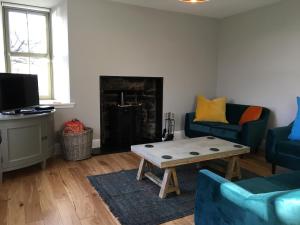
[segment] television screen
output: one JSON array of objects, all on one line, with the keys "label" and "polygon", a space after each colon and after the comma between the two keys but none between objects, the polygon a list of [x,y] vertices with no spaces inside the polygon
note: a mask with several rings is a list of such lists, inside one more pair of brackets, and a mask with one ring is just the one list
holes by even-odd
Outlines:
[{"label": "television screen", "polygon": [[0,73],[0,111],[6,111],[25,108],[27,107],[39,105],[38,79],[37,75],[17,74]]}]

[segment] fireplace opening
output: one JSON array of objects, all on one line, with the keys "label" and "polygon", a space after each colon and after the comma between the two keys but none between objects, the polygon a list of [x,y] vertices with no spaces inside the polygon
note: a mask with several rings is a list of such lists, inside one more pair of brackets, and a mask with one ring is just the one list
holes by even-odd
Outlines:
[{"label": "fireplace opening", "polygon": [[148,143],[160,141],[162,136],[162,114],[163,92],[163,77],[140,77],[118,76],[100,76],[100,110],[101,144],[101,150],[105,152],[116,151],[129,151],[131,145]]}]

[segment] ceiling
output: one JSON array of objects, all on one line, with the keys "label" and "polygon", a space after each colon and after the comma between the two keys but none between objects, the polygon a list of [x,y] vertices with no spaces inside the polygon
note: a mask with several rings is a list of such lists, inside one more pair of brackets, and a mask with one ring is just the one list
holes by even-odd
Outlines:
[{"label": "ceiling", "polygon": [[60,2],[62,1],[60,0],[3,0],[3,2],[6,2],[20,4],[33,6],[42,7],[51,8],[55,6]]},{"label": "ceiling", "polygon": [[164,10],[178,12],[186,13],[195,15],[204,16],[215,18],[223,18],[254,9],[279,2],[280,0],[211,0],[208,2],[201,4],[189,4],[180,2],[177,0],[110,0],[112,1],[134,5]]}]

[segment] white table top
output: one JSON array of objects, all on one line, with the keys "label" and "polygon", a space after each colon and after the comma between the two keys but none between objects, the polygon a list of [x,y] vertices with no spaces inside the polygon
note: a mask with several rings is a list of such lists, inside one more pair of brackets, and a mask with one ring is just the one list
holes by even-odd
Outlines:
[{"label": "white table top", "polygon": [[[131,151],[155,165],[161,168],[175,167],[181,165],[216,159],[225,158],[248,153],[250,152],[250,148],[246,146],[241,145],[231,142],[217,138],[211,139],[208,137],[201,137],[197,138],[193,138],[171,141],[155,143],[151,143],[152,147],[148,149],[145,144],[141,145],[135,145],[131,146]],[[220,151],[212,151],[211,148],[216,148]],[[163,158],[163,156],[172,156],[168,159]],[[192,155],[191,152],[198,155]]]}]

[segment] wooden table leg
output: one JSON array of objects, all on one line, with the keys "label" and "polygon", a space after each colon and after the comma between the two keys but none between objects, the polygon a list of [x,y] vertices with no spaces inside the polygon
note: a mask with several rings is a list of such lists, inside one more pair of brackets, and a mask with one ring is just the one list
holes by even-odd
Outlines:
[{"label": "wooden table leg", "polygon": [[172,170],[172,174],[173,182],[176,194],[179,195],[180,195],[180,192],[178,180],[176,170],[174,167]]},{"label": "wooden table leg", "polygon": [[169,168],[165,169],[164,173],[163,180],[161,180],[157,177],[150,171],[150,172],[145,173],[146,168],[151,170],[152,166],[152,165],[143,158],[144,159],[141,159],[137,175],[137,180],[142,181],[143,177],[147,177],[148,178],[153,182],[161,187],[159,195],[160,198],[165,198],[168,193],[172,192],[176,192],[177,195],[181,195],[180,194],[179,184],[175,168]]},{"label": "wooden table leg", "polygon": [[178,180],[175,168],[169,168],[165,169],[163,180],[162,179],[161,187],[159,195],[160,198],[165,198],[168,193],[172,192],[176,192],[177,195],[180,195],[180,192]]},{"label": "wooden table leg", "polygon": [[229,162],[227,166],[227,171],[225,177],[226,179],[230,180],[235,176],[237,176],[240,180],[241,176],[240,168],[239,157],[237,156],[233,156],[235,157],[230,158]]},{"label": "wooden table leg", "polygon": [[170,180],[172,173],[172,169],[167,168],[167,170],[166,168],[164,174],[161,187],[159,195],[160,198],[165,198],[167,193],[168,193],[168,189],[170,181]]},{"label": "wooden table leg", "polygon": [[137,180],[139,180],[139,181],[143,179],[145,171],[146,165],[147,164],[145,159],[143,157],[140,162],[140,163],[137,175]]},{"label": "wooden table leg", "polygon": [[237,175],[238,179],[241,179],[242,178],[240,164],[240,159],[241,158],[237,157],[236,164],[236,177]]}]

